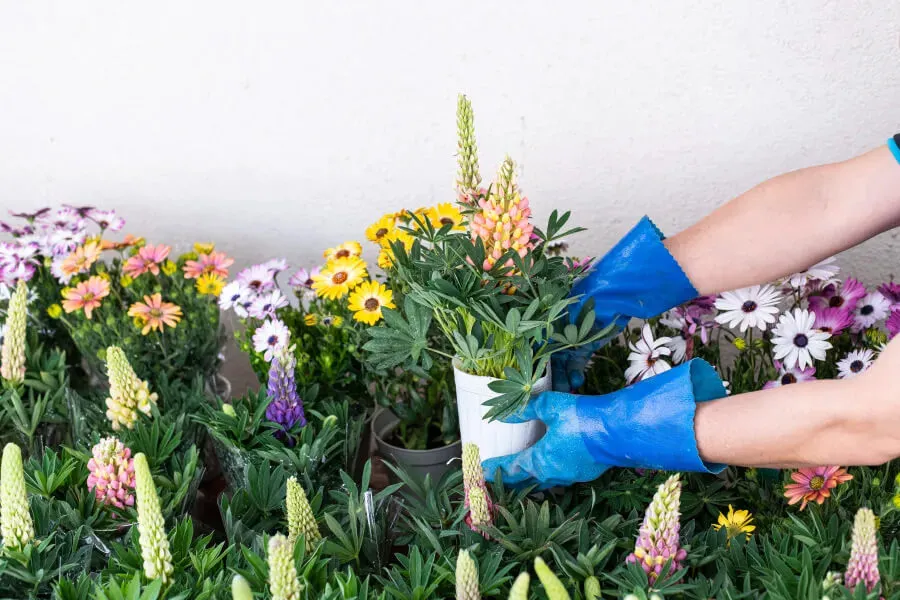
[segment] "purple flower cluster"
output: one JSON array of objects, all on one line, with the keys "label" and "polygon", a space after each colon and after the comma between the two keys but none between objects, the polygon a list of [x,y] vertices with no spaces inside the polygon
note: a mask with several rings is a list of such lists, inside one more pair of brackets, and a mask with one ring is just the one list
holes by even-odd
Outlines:
[{"label": "purple flower cluster", "polygon": [[62,261],[88,238],[88,227],[92,223],[100,228],[101,232],[108,230],[120,231],[126,222],[113,211],[99,210],[92,207],[77,207],[65,206],[58,209],[43,208],[33,213],[10,213],[13,217],[25,221],[20,225],[0,222],[0,233],[11,234],[13,241],[0,242],[0,281],[10,286],[20,279],[29,281],[44,258],[49,259],[52,273],[64,284],[71,278],[61,271]]},{"label": "purple flower cluster", "polygon": [[266,417],[269,421],[281,426],[281,430],[275,434],[289,445],[293,445],[294,441],[288,433],[297,423],[302,427],[307,424],[302,401],[298,393],[295,378],[295,371],[296,361],[293,355],[292,348],[287,348],[274,357],[271,364],[268,377],[268,394],[271,400],[266,410]]}]

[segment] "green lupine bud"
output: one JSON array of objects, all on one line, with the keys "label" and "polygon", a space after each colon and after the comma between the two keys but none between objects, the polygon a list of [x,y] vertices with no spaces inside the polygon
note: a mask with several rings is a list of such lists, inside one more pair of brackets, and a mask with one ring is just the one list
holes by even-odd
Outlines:
[{"label": "green lupine bud", "polygon": [[33,540],[35,534],[28,503],[21,450],[16,444],[9,443],[4,447],[0,469],[0,532],[4,548],[20,549]]},{"label": "green lupine bud", "polygon": [[486,497],[483,490],[478,487],[472,487],[469,492],[469,504],[471,524],[476,526],[491,525],[491,519]]},{"label": "green lupine bud", "polygon": [[843,578],[841,573],[832,571],[827,573],[822,583],[822,588],[824,592],[828,592],[835,588],[840,587],[843,582]]},{"label": "green lupine bud", "polygon": [[173,571],[172,560],[159,499],[146,457],[142,452],[134,456],[135,490],[137,506],[139,539],[144,573],[149,580],[161,579],[164,584],[168,582]]},{"label": "green lupine bud", "polygon": [[235,575],[232,581],[232,600],[253,600],[253,593],[247,580],[240,575]]},{"label": "green lupine bud", "polygon": [[570,596],[561,582],[541,557],[536,557],[534,565],[536,573],[542,585],[549,600],[571,600]]},{"label": "green lupine bud", "polygon": [[224,403],[222,407],[222,412],[230,416],[235,417],[236,413],[233,406],[229,403]]},{"label": "green lupine bud", "polygon": [[492,524],[493,505],[488,494],[478,446],[472,443],[468,443],[463,446],[462,454],[465,503],[469,510],[469,514],[466,519],[471,529],[481,533],[479,526],[487,526]]},{"label": "green lupine bud", "polygon": [[5,380],[15,385],[21,384],[24,380],[25,370],[25,345],[27,310],[27,298],[28,292],[26,283],[20,279],[14,292],[9,302],[6,324],[6,332],[0,352],[0,375]]},{"label": "green lupine bud", "polygon": [[480,600],[481,598],[477,566],[467,550],[461,550],[458,556],[456,567],[456,600]]},{"label": "green lupine bud", "polygon": [[584,583],[584,590],[585,600],[600,600],[601,596],[601,591],[600,584],[597,578],[593,576],[589,576]]},{"label": "green lupine bud", "polygon": [[479,171],[477,148],[474,129],[474,117],[471,103],[466,96],[460,94],[458,98],[457,117],[458,139],[458,158],[457,187],[460,191],[467,192],[475,190],[482,180]]},{"label": "green lupine bud", "polygon": [[157,399],[157,393],[150,393],[148,383],[140,379],[134,371],[122,349],[116,346],[112,346],[107,349],[106,356],[110,396],[106,400],[107,409],[106,414],[111,423],[112,429],[117,431],[124,427],[132,430],[138,417],[138,412],[150,416]]},{"label": "green lupine bud", "polygon": [[519,575],[514,582],[507,600],[528,600],[528,594],[530,582],[530,575],[526,572],[524,572],[519,574]]},{"label": "green lupine bud", "polygon": [[306,550],[310,552],[317,541],[321,539],[321,535],[310,505],[305,492],[294,477],[290,477],[287,482],[286,495],[286,510],[289,529],[289,542],[292,548],[301,534],[305,537]]},{"label": "green lupine bud", "polygon": [[269,585],[272,600],[300,600],[301,588],[293,558],[293,547],[285,536],[278,533],[269,540],[268,549]]}]

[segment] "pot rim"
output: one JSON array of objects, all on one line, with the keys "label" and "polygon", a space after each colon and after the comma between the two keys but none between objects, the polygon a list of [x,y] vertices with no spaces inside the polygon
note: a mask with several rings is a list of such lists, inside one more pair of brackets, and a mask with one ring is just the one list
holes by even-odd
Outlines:
[{"label": "pot rim", "polygon": [[[374,438],[380,443],[390,448],[401,452],[422,455],[431,453],[444,452],[456,446],[461,446],[462,442],[461,439],[441,447],[422,450],[416,449],[409,449],[392,444],[383,439],[376,428],[376,422],[379,416],[384,412],[389,413],[399,420],[399,418],[388,408],[378,406],[371,419],[370,429]],[[395,423],[388,431],[392,431],[396,426]]]}]

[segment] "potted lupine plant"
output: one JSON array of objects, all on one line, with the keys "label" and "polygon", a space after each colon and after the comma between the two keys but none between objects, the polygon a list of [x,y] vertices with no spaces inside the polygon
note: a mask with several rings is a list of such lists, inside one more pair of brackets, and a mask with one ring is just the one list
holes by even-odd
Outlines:
[{"label": "potted lupine plant", "polygon": [[[565,228],[570,213],[552,213],[545,231],[532,226],[530,202],[519,192],[513,160],[505,159],[495,182],[485,189],[481,187],[470,103],[461,96],[458,109],[459,141],[458,203],[405,214],[398,224],[385,223],[386,254],[380,260],[400,301],[396,309],[384,308],[384,322],[369,330],[372,339],[365,344],[375,368],[414,367],[431,368],[434,355],[453,363],[462,442],[478,443],[484,458],[514,453],[532,444],[543,434],[540,422],[510,424],[496,421],[519,412],[534,394],[550,389],[549,360],[554,353],[599,339],[609,332],[595,329],[593,309],[588,305],[572,320],[567,308],[576,301],[568,297],[575,280],[586,270],[587,264],[560,256],[557,250],[562,238],[582,230]],[[434,332],[446,342],[442,345],[434,344]]]}]

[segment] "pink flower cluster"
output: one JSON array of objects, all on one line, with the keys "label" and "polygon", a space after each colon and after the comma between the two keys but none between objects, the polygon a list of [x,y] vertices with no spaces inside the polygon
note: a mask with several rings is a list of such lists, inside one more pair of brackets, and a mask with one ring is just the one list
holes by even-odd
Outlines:
[{"label": "pink flower cluster", "polygon": [[670,477],[659,487],[646,512],[639,533],[634,552],[625,559],[627,564],[639,564],[648,575],[650,582],[654,583],[661,573],[664,565],[671,560],[671,564],[668,573],[671,574],[681,569],[687,556],[686,551],[680,547],[679,539],[680,533],[680,502],[681,482],[677,474]]},{"label": "pink flower cluster", "polygon": [[106,504],[122,508],[134,505],[135,475],[131,450],[123,445],[121,441],[113,437],[106,437],[99,442],[92,448],[92,458],[88,461],[89,476],[87,480],[88,489],[94,491],[97,500]]},{"label": "pink flower cluster", "polygon": [[[530,222],[531,212],[528,199],[521,196],[514,175],[514,163],[508,158],[501,168],[498,182],[492,187],[489,196],[478,201],[479,209],[472,218],[470,228],[473,240],[480,238],[484,244],[486,255],[483,265],[484,270],[490,270],[503,255],[512,250],[524,257],[534,245],[532,238],[533,226]],[[506,266],[513,266],[511,259]]]}]

